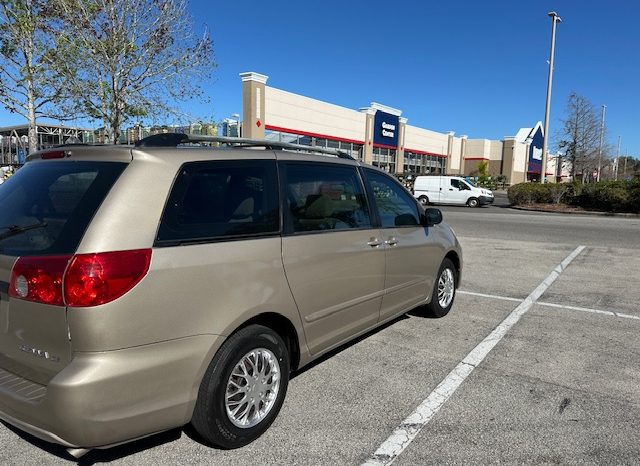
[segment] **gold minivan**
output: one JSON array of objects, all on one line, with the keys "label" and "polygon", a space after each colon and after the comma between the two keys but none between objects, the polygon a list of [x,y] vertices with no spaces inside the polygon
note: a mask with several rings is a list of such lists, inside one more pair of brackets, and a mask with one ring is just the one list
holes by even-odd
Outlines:
[{"label": "gold minivan", "polygon": [[[460,245],[438,209],[424,209],[396,179],[339,151],[274,142],[165,134],[142,139],[135,147],[70,145],[36,152],[0,189],[0,418],[38,438],[64,445],[76,458],[93,448],[104,448],[190,423],[207,443],[222,448],[238,448],[258,438],[275,419],[284,401],[290,374],[334,348],[416,307],[438,318],[449,313],[463,266]],[[211,147],[211,141],[227,143],[227,147]]]}]

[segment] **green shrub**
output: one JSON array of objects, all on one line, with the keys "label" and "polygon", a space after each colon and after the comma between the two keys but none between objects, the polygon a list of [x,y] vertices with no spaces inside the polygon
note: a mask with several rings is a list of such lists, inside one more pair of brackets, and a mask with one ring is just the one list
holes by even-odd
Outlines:
[{"label": "green shrub", "polygon": [[551,202],[551,197],[549,192],[548,185],[544,185],[537,183],[519,183],[508,188],[507,193],[509,200],[512,205],[523,205],[535,203],[547,203]]},{"label": "green shrub", "polygon": [[612,212],[629,212],[640,213],[640,181],[601,181],[603,182],[583,184],[579,182],[554,184],[522,183],[510,187],[507,192],[509,200],[513,205],[523,205],[535,203],[565,203],[581,207],[585,209]]}]

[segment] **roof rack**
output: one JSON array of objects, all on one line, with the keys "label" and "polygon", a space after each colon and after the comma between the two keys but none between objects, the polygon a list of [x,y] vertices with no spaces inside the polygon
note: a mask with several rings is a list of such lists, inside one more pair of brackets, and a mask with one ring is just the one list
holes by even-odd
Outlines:
[{"label": "roof rack", "polygon": [[143,138],[135,144],[135,147],[176,147],[181,144],[216,143],[239,147],[263,147],[268,150],[281,149],[324,154],[335,156],[339,158],[346,159],[355,160],[351,155],[346,152],[334,149],[285,142],[273,141],[262,139],[254,139],[235,137],[225,137],[187,134],[181,133],[160,133]]}]

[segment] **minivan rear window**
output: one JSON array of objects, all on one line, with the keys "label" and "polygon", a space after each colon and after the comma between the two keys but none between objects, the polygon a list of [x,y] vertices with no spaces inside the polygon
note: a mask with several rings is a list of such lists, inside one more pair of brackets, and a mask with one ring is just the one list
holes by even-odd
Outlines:
[{"label": "minivan rear window", "polygon": [[17,256],[71,254],[75,252],[92,217],[127,164],[119,162],[70,161],[28,163],[4,183],[0,185],[0,254]]}]

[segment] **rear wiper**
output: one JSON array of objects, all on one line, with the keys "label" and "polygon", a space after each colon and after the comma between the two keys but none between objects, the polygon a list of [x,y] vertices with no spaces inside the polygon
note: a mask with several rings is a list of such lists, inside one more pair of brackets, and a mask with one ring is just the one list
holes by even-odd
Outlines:
[{"label": "rear wiper", "polygon": [[23,226],[14,225],[10,226],[0,227],[0,229],[4,229],[8,230],[0,235],[0,241],[18,234],[34,229],[39,228],[43,228],[47,227],[47,222],[39,222],[37,223],[31,224]]}]

